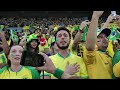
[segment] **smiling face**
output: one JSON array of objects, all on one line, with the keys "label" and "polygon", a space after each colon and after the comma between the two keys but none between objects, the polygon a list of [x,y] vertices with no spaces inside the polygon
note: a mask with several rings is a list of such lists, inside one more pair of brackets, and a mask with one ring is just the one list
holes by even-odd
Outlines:
[{"label": "smiling face", "polygon": [[63,50],[68,48],[70,43],[70,38],[68,32],[64,30],[61,30],[57,33],[56,38],[56,44],[58,47],[58,48]]},{"label": "smiling face", "polygon": [[19,65],[21,60],[23,49],[21,46],[17,45],[12,47],[11,46],[10,52],[8,57],[12,65],[13,64],[18,64]]},{"label": "smiling face", "polygon": [[38,42],[37,44],[37,40],[32,40],[30,43],[31,47],[34,49],[36,49]]}]

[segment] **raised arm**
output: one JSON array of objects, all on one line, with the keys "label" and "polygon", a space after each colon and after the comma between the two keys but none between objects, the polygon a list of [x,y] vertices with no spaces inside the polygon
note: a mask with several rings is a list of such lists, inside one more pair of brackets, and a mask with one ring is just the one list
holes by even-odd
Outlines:
[{"label": "raised arm", "polygon": [[110,14],[107,19],[103,26],[102,25],[101,30],[106,29],[104,28],[108,28],[109,23],[114,19],[115,19],[115,16],[111,15],[113,14]]},{"label": "raised arm", "polygon": [[94,11],[91,19],[91,23],[89,27],[88,34],[87,32],[86,45],[86,49],[89,51],[93,51],[95,48],[95,46],[97,38],[97,30],[99,17],[103,14],[103,11]]},{"label": "raised arm", "polygon": [[0,31],[0,35],[2,42],[2,47],[5,54],[6,55],[10,54],[9,53],[9,46],[5,37],[5,33],[2,31],[1,33]]},{"label": "raised arm", "polygon": [[86,20],[82,22],[80,26],[80,29],[76,35],[74,39],[73,46],[72,44],[72,49],[75,50],[78,44],[78,42],[80,42],[82,35],[82,33],[85,31],[83,31],[86,26],[90,23],[88,20]]}]

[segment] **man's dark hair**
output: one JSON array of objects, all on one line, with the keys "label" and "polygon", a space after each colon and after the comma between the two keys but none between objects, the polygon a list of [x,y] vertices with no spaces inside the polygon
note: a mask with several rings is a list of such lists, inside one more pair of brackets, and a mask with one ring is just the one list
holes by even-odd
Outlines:
[{"label": "man's dark hair", "polygon": [[66,31],[67,32],[68,32],[70,39],[71,37],[70,31],[66,28],[64,27],[59,27],[57,31],[56,31],[54,35],[55,36],[55,40],[56,42],[56,37],[58,32],[62,30]]}]

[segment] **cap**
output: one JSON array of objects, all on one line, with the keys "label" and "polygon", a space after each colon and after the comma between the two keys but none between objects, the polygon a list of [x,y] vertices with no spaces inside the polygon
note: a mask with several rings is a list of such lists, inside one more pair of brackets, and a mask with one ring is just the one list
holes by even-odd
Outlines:
[{"label": "cap", "polygon": [[107,28],[106,28],[102,30],[97,32],[97,38],[100,34],[104,33],[107,37],[111,34],[111,30]]},{"label": "cap", "polygon": [[32,40],[38,40],[37,36],[33,34],[32,34],[28,36],[27,37],[27,43],[28,43]]}]

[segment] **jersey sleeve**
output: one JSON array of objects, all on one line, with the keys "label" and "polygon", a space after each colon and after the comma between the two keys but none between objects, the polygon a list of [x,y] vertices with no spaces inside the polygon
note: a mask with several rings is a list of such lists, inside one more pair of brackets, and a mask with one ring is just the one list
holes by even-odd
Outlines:
[{"label": "jersey sleeve", "polygon": [[114,65],[113,68],[113,73],[115,77],[120,78],[120,61]]}]

